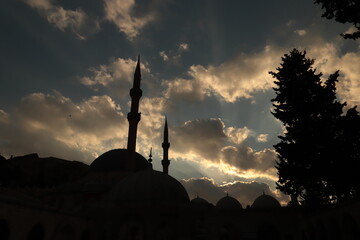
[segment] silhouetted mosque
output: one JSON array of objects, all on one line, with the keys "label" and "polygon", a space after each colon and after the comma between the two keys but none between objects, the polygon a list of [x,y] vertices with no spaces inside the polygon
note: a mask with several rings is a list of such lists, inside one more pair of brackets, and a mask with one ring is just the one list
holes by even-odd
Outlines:
[{"label": "silhouetted mosque", "polygon": [[274,197],[264,194],[260,195],[253,203],[251,207],[243,208],[240,202],[231,196],[227,195],[220,199],[215,206],[198,196],[190,201],[188,194],[180,182],[169,175],[170,161],[168,155],[169,147],[168,128],[166,118],[164,128],[162,172],[153,170],[151,152],[148,160],[135,151],[136,147],[137,127],[142,115],[138,112],[142,91],[140,87],[140,60],[138,60],[134,76],[133,86],[130,91],[131,101],[131,110],[127,116],[129,127],[127,149],[113,149],[96,158],[90,166],[77,162],[72,162],[54,158],[40,158],[35,154],[7,159],[0,157],[0,180],[2,184],[0,199],[0,240],[48,240],[52,239],[81,240],[110,240],[114,239],[135,240],[182,240],[189,239],[218,240],[243,239],[247,240],[264,239],[274,240],[347,239],[359,239],[360,203],[356,202],[341,206],[330,206],[314,209],[298,205],[295,199],[287,207],[282,207]]}]

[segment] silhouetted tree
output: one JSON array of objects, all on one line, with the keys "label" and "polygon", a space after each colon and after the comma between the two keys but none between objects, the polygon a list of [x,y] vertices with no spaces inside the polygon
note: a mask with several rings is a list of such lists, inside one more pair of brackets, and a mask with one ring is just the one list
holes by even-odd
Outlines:
[{"label": "silhouetted tree", "polygon": [[332,166],[330,170],[332,170],[331,176],[328,180],[329,185],[332,187],[338,201],[341,201],[357,197],[358,199],[360,192],[360,181],[359,177],[360,161],[360,119],[359,112],[357,111],[355,106],[347,111],[346,115],[342,116],[338,126],[341,131],[337,138],[338,160],[334,162],[334,166]]},{"label": "silhouetted tree", "polygon": [[353,24],[357,31],[350,33],[340,34],[345,38],[356,39],[360,38],[360,0],[315,0],[315,4],[320,4],[325,11],[322,16],[328,19],[333,19],[341,23],[349,23]]},{"label": "silhouetted tree", "polygon": [[314,60],[306,57],[306,53],[293,49],[289,54],[285,54],[282,58],[281,66],[277,68],[277,72],[269,72],[276,79],[275,83],[278,87],[274,88],[277,95],[272,101],[274,108],[272,114],[284,124],[285,130],[284,136],[279,136],[281,141],[274,146],[278,154],[277,166],[279,178],[277,184],[278,188],[286,194],[299,196],[302,201],[310,205],[336,202],[351,197],[351,191],[354,187],[353,176],[348,179],[343,178],[340,174],[352,172],[350,165],[354,166],[358,164],[360,144],[353,142],[358,140],[351,136],[351,132],[356,132],[355,136],[360,137],[359,116],[355,108],[350,109],[345,116],[341,115],[346,104],[336,100],[336,83],[339,75],[338,71],[331,75],[325,82],[320,81],[322,74],[313,69]]}]

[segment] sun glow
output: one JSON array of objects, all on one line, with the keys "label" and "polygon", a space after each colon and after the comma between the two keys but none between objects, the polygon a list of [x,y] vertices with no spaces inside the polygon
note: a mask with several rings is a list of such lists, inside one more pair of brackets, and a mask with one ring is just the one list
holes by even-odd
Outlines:
[{"label": "sun glow", "polygon": [[205,159],[200,157],[194,153],[179,153],[173,152],[172,157],[176,159],[185,159],[189,163],[196,166],[201,169],[203,173],[206,173],[207,177],[214,179],[217,183],[222,182],[221,179],[228,179],[227,183],[232,179],[241,179],[246,182],[250,182],[259,179],[266,179],[269,181],[277,181],[277,178],[275,169],[262,172],[258,171],[254,169],[250,169],[244,170],[223,161],[222,160],[218,161],[213,161]]}]

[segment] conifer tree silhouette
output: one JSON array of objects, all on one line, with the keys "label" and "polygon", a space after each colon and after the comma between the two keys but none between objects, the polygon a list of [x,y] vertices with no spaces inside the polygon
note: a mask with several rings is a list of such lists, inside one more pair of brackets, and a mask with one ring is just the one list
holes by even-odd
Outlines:
[{"label": "conifer tree silhouette", "polygon": [[[310,205],[336,203],[355,196],[359,185],[352,168],[359,165],[359,140],[355,137],[360,137],[359,115],[355,108],[349,109],[346,115],[342,115],[345,103],[340,103],[336,97],[336,85],[339,75],[338,70],[325,81],[321,81],[322,73],[316,73],[316,69],[313,69],[314,60],[306,57],[306,53],[293,49],[290,53],[283,56],[281,65],[276,72],[269,72],[275,79],[276,88],[274,88],[277,95],[272,101],[274,108],[272,114],[284,124],[285,132],[283,136],[279,136],[280,142],[274,146],[278,154],[277,168],[279,177],[277,187],[286,194],[298,196],[303,203]],[[345,173],[348,177],[344,178]]]}]

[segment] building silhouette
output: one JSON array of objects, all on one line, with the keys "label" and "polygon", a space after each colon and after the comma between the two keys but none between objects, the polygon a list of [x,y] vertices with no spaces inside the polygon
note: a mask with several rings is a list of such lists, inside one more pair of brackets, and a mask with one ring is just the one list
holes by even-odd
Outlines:
[{"label": "building silhouette", "polygon": [[320,208],[309,208],[297,204],[294,198],[291,205],[282,207],[274,197],[262,193],[250,207],[244,208],[239,201],[228,194],[219,200],[215,206],[199,196],[191,200],[181,183],[169,175],[170,161],[168,151],[170,147],[167,119],[165,118],[162,148],[163,147],[162,172],[152,169],[152,154],[151,149],[148,160],[136,151],[137,126],[142,117],[138,111],[142,94],[141,79],[140,58],[138,58],[134,76],[133,86],[130,91],[131,101],[131,109],[127,116],[129,124],[127,149],[114,149],[104,153],[97,158],[88,166],[78,162],[71,162],[55,158],[39,158],[36,153],[10,159],[0,158],[0,179],[2,184],[0,198],[0,239],[11,240],[19,239],[40,240],[56,239],[83,240],[102,240],[123,239],[127,240],[144,239],[148,240],[217,239],[221,240],[232,239],[306,240],[317,239],[360,239],[359,223],[360,219],[360,205],[357,201],[340,206],[324,206]]}]

